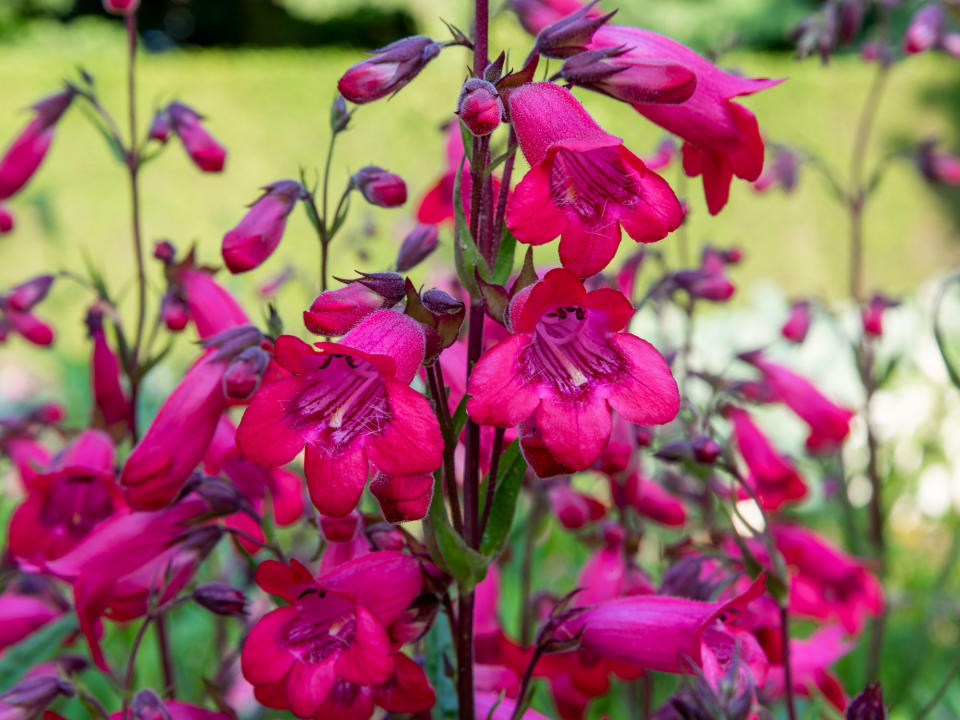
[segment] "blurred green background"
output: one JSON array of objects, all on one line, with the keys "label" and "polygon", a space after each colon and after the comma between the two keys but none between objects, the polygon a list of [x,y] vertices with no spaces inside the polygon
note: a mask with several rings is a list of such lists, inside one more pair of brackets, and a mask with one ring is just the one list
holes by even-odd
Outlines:
[{"label": "blurred green background", "polygon": [[[142,133],[156,107],[179,98],[206,114],[208,128],[230,150],[224,174],[201,174],[175,141],[143,171],[144,225],[146,240],[170,239],[183,251],[195,243],[201,263],[218,265],[221,240],[266,183],[306,172],[307,179],[318,177],[329,140],[328,111],[338,76],[364,52],[407,31],[445,36],[439,17],[468,28],[467,3],[436,0],[381,0],[375,8],[347,0],[285,0],[282,8],[260,0],[178,3],[144,0],[145,44],[159,50],[141,55],[138,108]],[[905,719],[932,694],[956,651],[957,621],[955,564],[960,547],[950,541],[960,505],[960,483],[944,469],[955,510],[943,510],[944,523],[932,526],[922,501],[922,470],[960,466],[938,426],[960,428],[960,407],[943,393],[944,376],[927,372],[932,351],[927,337],[887,398],[890,414],[924,418],[924,432],[905,431],[923,462],[899,462],[901,437],[890,434],[890,483],[907,500],[896,507],[893,602],[899,607],[889,635],[887,681]],[[798,0],[675,0],[657,3],[626,2],[618,21],[651,27],[706,51],[738,46],[722,55],[720,64],[756,76],[789,77],[788,83],[743,101],[756,113],[768,140],[811,149],[846,179],[853,132],[874,70],[854,56],[839,55],[828,65],[794,60],[784,40],[787,30],[815,4]],[[674,165],[664,174],[691,203],[690,239],[744,247],[747,259],[736,271],[735,314],[749,307],[750,316],[729,315],[709,327],[702,352],[707,357],[745,326],[763,319],[775,333],[786,296],[811,295],[836,300],[847,296],[847,220],[821,177],[805,166],[796,193],[756,195],[746,183],[735,181],[729,204],[717,218],[707,215],[698,181],[685,183]],[[123,170],[77,107],[61,122],[49,157],[28,188],[9,203],[17,217],[17,230],[0,238],[0,289],[49,270],[95,268],[105,276],[132,320],[134,287],[127,188]],[[426,69],[413,86],[392,99],[360,108],[336,149],[332,179],[335,194],[353,170],[373,162],[405,177],[411,199],[401,210],[380,210],[355,201],[348,227],[332,250],[332,275],[389,267],[421,195],[445,168],[440,125],[450,119],[468,59],[463,49],[452,48]],[[106,107],[123,118],[125,60],[122,24],[99,13],[99,0],[0,0],[0,144],[27,122],[24,108],[82,67],[93,75]],[[908,296],[927,278],[942,276],[960,261],[958,189],[930,189],[907,161],[891,165],[865,220],[867,288]],[[62,279],[37,313],[56,324],[58,352],[39,351],[14,338],[3,347],[0,363],[0,403],[57,397],[69,407],[74,424],[83,422],[88,402],[86,354],[82,322],[91,295],[78,285]],[[960,148],[960,65],[942,56],[922,55],[897,66],[883,102],[871,151],[872,160],[912,139],[938,135],[948,148]],[[300,332],[300,313],[317,291],[318,250],[314,231],[298,208],[279,249],[263,267],[243,276],[218,275],[258,321],[266,309],[255,288],[291,266],[299,278],[278,299],[280,314],[292,332]],[[598,120],[639,155],[651,154],[663,133],[607,97],[578,93]],[[574,569],[587,550],[551,525],[537,548],[539,586],[572,586]],[[150,374],[144,413],[149,415],[196,351],[185,336],[178,343],[175,358]],[[841,387],[848,377],[836,372],[836,338],[826,333],[813,343],[817,381]],[[508,47],[519,60],[530,44],[509,12],[499,12],[493,25],[494,46]],[[449,230],[444,230],[442,247],[431,268],[417,268],[412,277],[424,282],[451,257]],[[862,653],[840,664],[849,691],[859,689]],[[148,262],[152,307],[164,290],[160,264]],[[911,331],[900,336],[906,347],[928,326],[928,315],[917,309]],[[960,709],[960,691],[954,684],[940,718]],[[674,261],[680,255],[676,235],[658,246]],[[174,644],[188,646],[194,629],[184,622]],[[919,391],[930,396],[927,411],[909,405]],[[213,20],[169,12],[202,7]],[[506,583],[504,606],[517,604],[516,587]],[[595,715],[619,711],[617,695],[613,707],[595,707]],[[929,295],[922,293],[912,306],[929,307]],[[549,262],[551,249],[542,249],[537,261]],[[780,291],[751,291],[767,282]]]}]

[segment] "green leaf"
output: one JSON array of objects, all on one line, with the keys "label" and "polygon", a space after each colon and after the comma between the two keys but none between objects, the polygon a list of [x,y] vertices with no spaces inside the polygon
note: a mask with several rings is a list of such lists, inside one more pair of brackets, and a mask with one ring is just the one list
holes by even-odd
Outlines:
[{"label": "green leaf", "polygon": [[514,144],[502,154],[492,159],[485,171],[484,176],[485,177],[489,176],[497,167],[505,162],[512,155],[516,152],[518,145]]},{"label": "green leaf", "polygon": [[466,407],[467,396],[465,394],[455,410],[452,420],[454,434],[454,438],[458,438],[463,430],[467,418]]},{"label": "green leaf", "polygon": [[98,132],[102,135],[115,159],[122,164],[126,164],[127,160],[125,156],[124,151],[112,133],[107,128],[101,120],[87,105],[82,105],[83,112],[88,119]]},{"label": "green leaf", "polygon": [[463,146],[466,157],[473,158],[473,151],[474,137],[465,124],[461,121],[459,124]]},{"label": "green leaf", "polygon": [[508,280],[513,268],[515,251],[517,241],[513,235],[508,230],[504,230],[501,240],[492,276],[493,283],[504,285]]},{"label": "green leaf", "polygon": [[28,669],[55,656],[60,651],[62,642],[77,629],[77,621],[74,615],[70,614],[44,626],[18,643],[5,649],[0,661],[0,691],[5,691],[17,683]]},{"label": "green leaf", "polygon": [[454,239],[455,263],[459,279],[473,298],[478,298],[479,290],[475,278],[475,272],[479,271],[484,278],[489,278],[489,270],[485,260],[480,254],[470,231],[463,207],[461,188],[461,179],[467,156],[463,155],[454,180],[453,196],[455,216]]},{"label": "green leaf", "polygon": [[945,339],[939,321],[941,306],[947,291],[952,284],[960,281],[960,271],[952,275],[945,281],[941,287],[936,300],[933,313],[933,329],[936,342],[950,379],[954,386],[960,388],[960,373],[951,359],[947,351]]},{"label": "green leaf", "polygon": [[505,542],[513,522],[516,506],[527,465],[521,453],[518,441],[514,441],[506,450],[502,456],[488,523],[479,549],[483,555],[491,559],[499,553]]},{"label": "green leaf", "polygon": [[455,656],[449,623],[442,617],[438,617],[425,637],[424,670],[436,694],[436,702],[431,712],[431,720],[457,720],[459,707],[456,687],[452,673],[455,663]]},{"label": "green leaf", "polygon": [[467,545],[462,537],[454,531],[448,520],[440,481],[437,477],[428,517],[425,521],[436,543],[435,551],[441,556],[435,559],[441,567],[458,581],[462,591],[471,589],[485,577],[488,563],[487,558]]}]

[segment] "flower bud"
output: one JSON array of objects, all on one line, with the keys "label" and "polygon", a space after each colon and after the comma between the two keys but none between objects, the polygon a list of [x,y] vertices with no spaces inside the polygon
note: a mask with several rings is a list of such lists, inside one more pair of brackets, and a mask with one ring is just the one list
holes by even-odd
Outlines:
[{"label": "flower bud", "polygon": [[405,183],[399,176],[376,166],[365,166],[355,173],[352,179],[353,184],[370,204],[387,208],[402,206],[407,200],[407,191]]},{"label": "flower bud", "polygon": [[198,168],[205,172],[221,172],[225,164],[226,151],[209,133],[202,125],[202,117],[193,108],[178,102],[167,105],[166,112],[172,129],[179,137],[186,151]]},{"label": "flower bud", "polygon": [[250,399],[259,388],[262,377],[270,362],[270,355],[260,347],[253,346],[242,351],[231,361],[224,372],[222,380],[223,393],[226,398],[236,401],[245,401]]},{"label": "flower bud", "polygon": [[459,96],[456,113],[474,137],[483,137],[492,133],[500,124],[504,110],[503,104],[498,92],[492,83],[478,78],[469,78],[464,85]]},{"label": "flower bud", "polygon": [[168,291],[163,297],[161,301],[160,312],[160,316],[168,330],[172,332],[178,332],[183,330],[188,323],[190,318],[189,309],[186,303],[178,294]]},{"label": "flower bud", "polygon": [[1,204],[0,205],[0,234],[10,233],[14,227],[14,217],[10,210]]},{"label": "flower bud", "polygon": [[309,196],[301,183],[291,180],[282,180],[269,184],[262,189],[266,192],[255,201],[236,227],[226,233],[223,238],[222,255],[227,268],[233,273],[245,272],[260,266],[274,251],[282,238],[288,216],[298,201]]},{"label": "flower bud", "polygon": [[32,422],[36,422],[42,425],[55,425],[63,421],[65,417],[65,410],[61,405],[54,403],[46,403],[37,407],[30,412],[29,417]]},{"label": "flower bud", "polygon": [[399,273],[404,273],[414,268],[432,253],[437,247],[439,238],[437,226],[421,224],[416,226],[405,238],[399,251],[396,262],[396,268]]},{"label": "flower bud", "polygon": [[798,344],[803,342],[808,332],[812,320],[811,309],[811,303],[806,300],[800,300],[795,302],[791,305],[788,318],[781,329],[781,335],[790,342]]},{"label": "flower bud", "polygon": [[131,720],[171,720],[171,716],[163,702],[157,694],[151,690],[141,690],[134,696],[131,709]]},{"label": "flower bud", "polygon": [[561,78],[572,85],[585,87],[631,104],[642,103],[681,103],[689,99],[696,89],[697,77],[692,71],[681,65],[661,60],[642,60],[626,54],[629,48],[616,47],[582,52],[567,59],[555,77]]},{"label": "flower bud", "polygon": [[660,141],[654,154],[642,158],[644,165],[650,170],[659,170],[669,165],[678,154],[678,150],[677,145],[673,138],[668,136]]},{"label": "flower bud", "polygon": [[407,545],[405,536],[401,530],[388,523],[379,523],[367,528],[367,533],[373,546],[378,550],[403,551]]},{"label": "flower bud", "polygon": [[203,340],[203,346],[208,349],[217,348],[218,352],[215,359],[220,360],[236,357],[240,353],[250,347],[259,347],[263,339],[262,333],[252,325],[245,325],[231,328]]},{"label": "flower bud", "polygon": [[921,8],[914,14],[904,35],[902,46],[905,53],[914,54],[926,51],[934,47],[939,43],[945,27],[945,17],[942,8],[937,4],[927,4]]},{"label": "flower bud", "polygon": [[923,176],[931,183],[955,186],[960,184],[960,157],[937,150],[935,141],[926,141],[919,146],[916,156],[917,166]]},{"label": "flower bud", "polygon": [[[259,522],[259,517],[253,510],[248,500],[242,493],[231,481],[218,477],[206,476],[197,470],[186,482],[177,497],[181,498],[192,492],[201,497],[208,503],[210,511],[219,517],[232,515],[238,512],[244,512]],[[205,528],[197,528],[198,531]]]},{"label": "flower bud", "polygon": [[168,140],[171,129],[169,116],[165,110],[161,109],[156,112],[150,126],[148,133],[148,138],[159,142],[165,144]]},{"label": "flower bud", "polygon": [[103,7],[106,12],[116,15],[128,15],[136,12],[141,0],[103,0]]},{"label": "flower bud", "polygon": [[433,325],[440,338],[442,348],[447,348],[456,341],[465,316],[465,307],[464,303],[454,298],[445,291],[433,288],[423,293],[420,298],[424,308],[433,316]]},{"label": "flower bud", "polygon": [[571,14],[558,20],[539,31],[536,37],[534,51],[544,56],[556,59],[564,59],[583,51],[595,32],[615,15],[616,11],[600,16],[594,8],[600,0],[594,0],[590,4]]},{"label": "flower bud", "polygon": [[773,160],[765,167],[764,171],[754,183],[753,188],[760,193],[778,186],[786,193],[792,192],[796,185],[799,162],[795,153],[784,147],[776,147],[774,151]]},{"label": "flower bud", "polygon": [[343,131],[347,128],[351,116],[343,96],[338,94],[331,105],[330,116],[330,124],[332,132],[336,134]]},{"label": "flower bud", "polygon": [[246,606],[246,596],[242,591],[226,584],[218,583],[208,583],[195,588],[192,599],[200,605],[215,614],[229,616],[243,616],[247,615]]},{"label": "flower bud", "polygon": [[637,445],[642,448],[649,447],[652,443],[654,435],[652,428],[644,426],[637,426],[635,430],[635,436]]},{"label": "flower bud", "polygon": [[851,700],[847,707],[844,716],[845,720],[887,720],[887,711],[883,701],[881,684],[873,683],[868,685],[861,693]]},{"label": "flower bud", "polygon": [[420,71],[440,52],[442,46],[428,37],[420,36],[404,38],[372,52],[371,57],[352,66],[338,81],[338,90],[348,100],[356,104],[364,104],[381,98],[398,91],[415,78]]},{"label": "flower bud", "polygon": [[864,14],[864,10],[862,0],[839,0],[838,13],[838,39],[840,43],[846,45],[852,42],[860,32],[863,24]]},{"label": "flower bud", "polygon": [[691,441],[690,445],[693,452],[693,456],[696,461],[703,464],[713,464],[720,455],[722,450],[718,443],[708,436],[702,435],[696,437]]},{"label": "flower bud", "polygon": [[403,476],[379,473],[370,484],[370,491],[377,500],[385,519],[394,524],[422,519],[426,514],[433,496],[434,480],[431,474]]},{"label": "flower bud", "polygon": [[562,526],[569,530],[577,530],[604,517],[606,509],[601,502],[592,497],[576,491],[567,482],[560,482],[551,487],[548,493],[548,500],[554,514]]},{"label": "flower bud", "polygon": [[731,281],[722,274],[700,270],[686,270],[677,272],[673,276],[674,281],[692,297],[717,302],[727,301],[735,291],[735,287]]},{"label": "flower bud", "polygon": [[869,336],[877,338],[881,337],[883,333],[883,316],[886,309],[898,306],[897,302],[879,294],[875,294],[871,299],[868,305],[861,310],[861,316],[864,333]]},{"label": "flower bud", "polygon": [[304,324],[310,332],[320,335],[338,336],[346,333],[364,318],[378,310],[389,308],[398,303],[405,295],[405,279],[397,273],[384,272],[365,274],[354,280],[342,280],[348,283],[345,287],[321,293],[303,314]]},{"label": "flower bud", "polygon": [[176,250],[174,245],[168,240],[163,240],[156,243],[153,254],[155,258],[160,260],[165,264],[169,265],[173,262],[176,256]]},{"label": "flower bud", "polygon": [[53,275],[42,275],[33,278],[13,288],[6,293],[3,299],[6,306],[13,310],[20,312],[26,312],[46,297],[55,278]]},{"label": "flower bud", "polygon": [[[25,678],[4,693],[0,694],[0,708],[5,706],[13,710],[9,716],[18,720],[28,720],[37,716],[60,695],[71,697],[75,694],[74,686],[56,675],[48,674]],[[0,709],[0,714],[7,718],[7,714]]]}]

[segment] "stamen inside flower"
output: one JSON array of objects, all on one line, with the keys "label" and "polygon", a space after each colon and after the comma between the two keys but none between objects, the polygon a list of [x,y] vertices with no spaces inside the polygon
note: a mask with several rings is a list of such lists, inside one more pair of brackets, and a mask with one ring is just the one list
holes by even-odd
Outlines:
[{"label": "stamen inside flower", "polygon": [[550,182],[554,202],[559,206],[568,206],[584,219],[597,221],[601,219],[609,204],[630,207],[638,202],[639,188],[636,179],[624,163],[616,147],[605,147],[582,152],[577,152],[561,148],[556,153],[551,167]]},{"label": "stamen inside flower", "polygon": [[356,630],[356,619],[353,606],[345,599],[336,595],[308,595],[298,602],[298,614],[279,632],[288,648],[302,661],[308,663],[319,663],[336,650],[345,650],[353,640]]},{"label": "stamen inside flower", "polygon": [[522,371],[528,380],[546,382],[552,385],[558,393],[575,398],[587,394],[593,381],[615,381],[624,371],[624,360],[606,342],[590,321],[586,310],[580,307],[558,307],[552,312],[546,314],[539,320],[533,338],[521,354],[520,358]]},{"label": "stamen inside flower", "polygon": [[87,476],[76,476],[66,478],[56,483],[54,491],[49,494],[40,511],[41,522],[48,527],[60,528],[67,536],[78,539],[87,535],[97,523],[109,517],[113,512],[113,505],[108,491],[103,484]]}]

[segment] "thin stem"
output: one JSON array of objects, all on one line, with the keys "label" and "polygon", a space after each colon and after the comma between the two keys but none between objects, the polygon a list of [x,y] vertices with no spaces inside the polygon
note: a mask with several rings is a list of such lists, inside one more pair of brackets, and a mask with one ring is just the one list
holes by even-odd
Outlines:
[{"label": "thin stem", "polygon": [[458,533],[463,534],[462,520],[456,476],[454,452],[456,448],[456,439],[445,396],[446,392],[438,376],[438,363],[427,368],[428,390],[434,401],[435,411],[438,417],[441,429],[441,435],[444,441],[443,460],[443,471],[444,485],[454,528]]},{"label": "thin stem", "polygon": [[474,614],[475,595],[474,591],[464,592],[462,586],[459,592],[457,618],[457,677],[459,720],[474,720],[475,716],[473,668]]},{"label": "thin stem", "polygon": [[487,485],[483,510],[480,522],[479,533],[482,538],[489,520],[498,477],[500,459],[502,454],[505,431],[505,428],[497,428],[495,432],[493,447],[491,453],[490,467],[487,478]]},{"label": "thin stem", "polygon": [[510,720],[519,720],[523,717],[527,702],[534,670],[542,654],[541,648],[537,647],[534,652],[525,670],[521,683],[520,688]]},{"label": "thin stem", "polygon": [[[504,169],[497,201],[495,219],[493,225],[496,233],[502,233],[504,223],[507,201],[509,197],[510,184],[518,147],[515,130],[511,124],[508,142],[508,148],[514,148],[513,152],[509,155],[505,162]],[[497,250],[499,250],[499,241],[498,246]]]},{"label": "thin stem", "polygon": [[489,4],[489,0],[475,0],[474,5],[475,12],[474,17],[474,74],[478,77],[482,77],[488,63]]},{"label": "thin stem", "polygon": [[934,695],[927,704],[926,703],[919,713],[914,720],[922,720],[928,716],[936,707],[940,702],[952,683],[954,678],[960,671],[960,657],[959,655],[946,675],[942,683]]},{"label": "thin stem", "polygon": [[545,510],[544,494],[542,488],[537,486],[533,494],[521,564],[520,623],[519,638],[522,646],[528,646],[532,640],[533,628],[530,604],[532,589],[532,580],[533,558],[537,528]]},{"label": "thin stem", "polygon": [[158,649],[164,677],[165,687],[164,695],[168,698],[172,698],[176,696],[176,684],[172,661],[172,655],[170,649],[164,615],[158,615],[155,622],[155,626],[158,643]]},{"label": "thin stem", "polygon": [[286,562],[286,558],[281,550],[268,542],[261,540],[237,528],[228,527],[224,529],[228,534],[244,539],[252,544],[257,545],[269,551],[281,562]]},{"label": "thin stem", "polygon": [[787,708],[789,720],[796,720],[796,714],[790,657],[789,613],[786,604],[780,606],[780,613],[781,643],[783,656],[784,680]]},{"label": "thin stem", "polygon": [[128,660],[124,683],[124,691],[122,714],[122,718],[126,720],[132,688],[136,657],[147,629],[153,618],[148,614],[139,628],[134,640]]},{"label": "thin stem", "polygon": [[326,158],[322,188],[322,216],[317,211],[315,203],[311,195],[309,202],[315,215],[319,220],[321,254],[320,261],[320,282],[321,292],[326,291],[328,286],[328,256],[329,244],[331,239],[329,231],[328,218],[328,192],[330,172],[337,133],[332,130]]}]

